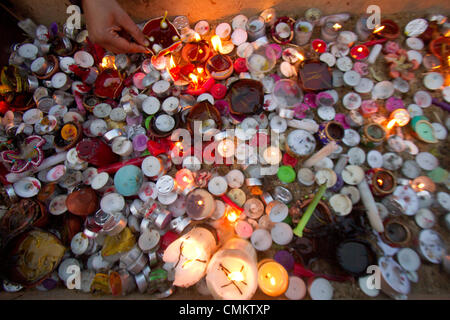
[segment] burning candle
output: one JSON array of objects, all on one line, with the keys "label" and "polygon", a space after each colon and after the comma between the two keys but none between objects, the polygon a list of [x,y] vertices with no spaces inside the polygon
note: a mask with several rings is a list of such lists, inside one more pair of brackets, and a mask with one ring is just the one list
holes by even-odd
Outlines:
[{"label": "burning candle", "polygon": [[211,38],[211,42],[215,51],[218,53],[210,58],[207,62],[206,67],[207,72],[216,80],[223,80],[228,78],[233,73],[234,69],[232,60],[227,56],[221,54],[222,48],[222,43],[219,36],[216,35]]},{"label": "burning candle", "polygon": [[164,262],[174,264],[175,276],[173,285],[180,287],[190,287],[196,283],[205,275],[208,262],[216,247],[216,236],[209,230],[202,227],[197,227],[171,243],[164,252],[163,259]]},{"label": "burning candle", "polygon": [[185,189],[191,191],[192,189],[195,185],[194,178],[192,173],[189,169],[185,168],[184,168],[176,172],[175,178],[178,188],[184,193]]},{"label": "burning candle", "polygon": [[252,298],[258,286],[258,282],[257,257],[256,252],[252,245],[247,241],[242,239],[232,238],[225,243],[221,250],[217,251],[211,259],[207,269],[206,282],[209,290],[215,299],[238,300],[247,300]]},{"label": "burning candle", "polygon": [[195,37],[196,42],[190,42],[185,45],[182,50],[182,54],[183,60],[194,64],[198,63],[202,63],[206,62],[209,57],[210,53],[210,48],[208,44],[205,40],[201,40],[200,36],[196,32]]},{"label": "burning candle", "polygon": [[288,287],[289,279],[288,274],[286,270],[282,265],[271,259],[265,259],[260,261],[258,265],[258,284],[260,289],[266,294],[274,297],[278,296],[282,294],[286,291]]},{"label": "burning candle", "polygon": [[215,209],[215,202],[213,196],[207,191],[203,189],[196,189],[189,194],[186,200],[186,211],[188,216],[195,220],[201,220],[205,219],[209,217],[214,213]]},{"label": "burning candle", "polygon": [[235,146],[234,141],[233,141],[229,139],[224,139],[220,141],[217,147],[217,151],[220,156],[226,159],[233,157],[235,152]]},{"label": "burning candle", "polygon": [[382,20],[380,26],[375,28],[373,32],[373,34],[377,36],[382,38],[386,38],[390,40],[394,40],[399,37],[400,33],[400,29],[398,25],[394,21],[390,20]]},{"label": "burning candle", "polygon": [[424,191],[435,192],[436,188],[436,186],[432,179],[426,176],[419,176],[412,181],[411,186],[411,187],[414,191],[419,192]]},{"label": "burning candle", "polygon": [[320,39],[316,39],[312,41],[312,46],[313,50],[319,53],[324,53],[326,51],[327,47],[327,46],[326,42]]},{"label": "burning candle", "polygon": [[392,193],[395,189],[397,185],[395,177],[391,171],[380,168],[376,169],[371,169],[366,172],[366,178],[368,182],[373,194],[380,197],[385,196]]},{"label": "burning candle", "polygon": [[358,60],[362,60],[366,59],[369,55],[370,51],[367,46],[363,45],[359,45],[352,47],[352,49],[350,51],[351,56],[355,59]]},{"label": "burning candle", "polygon": [[328,21],[321,29],[321,38],[327,42],[331,42],[335,40],[336,40],[339,31],[342,27],[343,26],[336,22]]},{"label": "burning candle", "polygon": [[294,26],[295,22],[296,21],[291,18],[287,17],[282,17],[278,19],[277,20],[271,29],[271,34],[274,41],[280,44],[286,44],[290,42],[293,38],[294,36]]},{"label": "burning candle", "polygon": [[390,130],[395,126],[398,125],[396,126],[402,127],[408,124],[410,120],[410,116],[409,112],[405,109],[404,108],[400,108],[395,110],[390,114],[390,116],[388,122],[386,126],[387,129]]},{"label": "burning candle", "polygon": [[271,165],[277,165],[281,162],[282,158],[282,154],[279,148],[275,146],[269,146],[269,147],[265,149],[263,153],[263,157],[266,162]]}]

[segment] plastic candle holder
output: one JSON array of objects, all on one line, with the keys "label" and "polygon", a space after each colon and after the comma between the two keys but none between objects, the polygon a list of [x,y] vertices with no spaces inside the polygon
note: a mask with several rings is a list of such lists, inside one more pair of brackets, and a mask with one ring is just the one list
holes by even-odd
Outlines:
[{"label": "plastic candle holder", "polygon": [[320,39],[316,39],[314,40],[313,40],[311,45],[312,45],[313,50],[319,53],[324,53],[326,51],[327,47],[326,42]]},{"label": "plastic candle holder", "polygon": [[271,259],[265,259],[260,261],[258,265],[258,284],[260,289],[267,295],[274,297],[279,296],[284,293],[287,289],[289,281],[288,274],[286,270],[282,265],[275,261]]}]

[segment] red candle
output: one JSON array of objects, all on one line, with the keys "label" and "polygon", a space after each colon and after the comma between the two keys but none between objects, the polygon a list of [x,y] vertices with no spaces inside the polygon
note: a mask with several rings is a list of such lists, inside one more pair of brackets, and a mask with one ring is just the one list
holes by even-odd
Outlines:
[{"label": "red candle", "polygon": [[367,46],[363,45],[356,45],[358,46],[354,46],[351,50],[350,53],[353,58],[357,60],[362,60],[367,58],[370,52],[370,51]]},{"label": "red candle", "polygon": [[89,139],[84,139],[80,142],[78,144],[76,148],[79,158],[93,165],[100,167],[108,165],[118,161],[119,157],[117,154],[113,153],[110,147],[98,138],[87,138]]},{"label": "red candle", "polygon": [[219,83],[215,83],[211,88],[210,92],[214,99],[219,100],[224,98],[227,92],[227,89],[225,85]]},{"label": "red candle", "polygon": [[320,39],[316,39],[312,41],[312,47],[314,50],[315,51],[319,53],[323,53],[325,52],[327,47],[326,42]]}]

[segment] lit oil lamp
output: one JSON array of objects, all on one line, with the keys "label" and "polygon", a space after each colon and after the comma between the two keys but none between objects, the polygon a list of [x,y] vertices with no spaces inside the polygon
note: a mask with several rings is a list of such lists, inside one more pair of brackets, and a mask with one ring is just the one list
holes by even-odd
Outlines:
[{"label": "lit oil lamp", "polygon": [[205,40],[201,40],[201,37],[195,32],[195,41],[185,44],[183,48],[181,53],[183,60],[193,64],[202,64],[206,62],[210,55],[210,48],[208,44]]},{"label": "lit oil lamp", "polygon": [[373,194],[374,195],[380,197],[385,196],[392,193],[395,189],[397,185],[395,176],[391,171],[380,168],[375,169],[371,169],[366,172],[366,178],[369,185]]},{"label": "lit oil lamp", "polygon": [[147,38],[150,43],[149,49],[156,55],[162,54],[165,50],[170,48],[180,42],[180,36],[177,30],[171,22],[166,19],[167,15],[167,11],[166,10],[164,17],[162,17],[150,20],[143,27],[142,31]]},{"label": "lit oil lamp", "polygon": [[370,52],[370,51],[367,46],[363,45],[356,45],[358,46],[354,46],[350,51],[351,56],[355,59],[358,60],[363,60],[367,58]]},{"label": "lit oil lamp", "polygon": [[382,20],[380,26],[376,28],[373,32],[374,35],[381,38],[386,38],[390,40],[393,40],[398,38],[400,34],[400,29],[397,23],[391,20]]},{"label": "lit oil lamp", "polygon": [[100,70],[111,69],[117,69],[116,65],[115,64],[115,56],[111,55],[105,55],[102,59],[102,61],[99,65]]},{"label": "lit oil lamp", "polygon": [[214,78],[209,76],[205,73],[205,69],[202,67],[197,67],[193,72],[188,75],[189,83],[187,91],[186,89],[186,94],[197,96],[204,93],[209,91],[215,82]]},{"label": "lit oil lamp", "polygon": [[396,125],[402,127],[408,124],[410,120],[410,115],[408,111],[405,109],[401,108],[393,111],[390,116],[388,122],[386,126],[387,129],[390,130]]},{"label": "lit oil lamp", "polygon": [[219,36],[212,36],[211,40],[213,47],[217,54],[213,56],[207,61],[206,68],[207,72],[211,75],[211,77],[217,80],[224,80],[228,78],[233,73],[234,69],[232,59],[220,53],[222,44]]}]

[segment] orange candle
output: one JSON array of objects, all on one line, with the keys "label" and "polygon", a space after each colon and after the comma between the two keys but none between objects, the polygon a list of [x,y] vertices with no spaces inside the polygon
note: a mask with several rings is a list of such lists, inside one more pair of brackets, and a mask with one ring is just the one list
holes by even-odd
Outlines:
[{"label": "orange candle", "polygon": [[258,269],[258,284],[260,289],[266,294],[274,297],[279,296],[285,292],[288,287],[289,279],[288,274],[286,270],[282,265],[271,259],[265,259],[259,262]]}]

